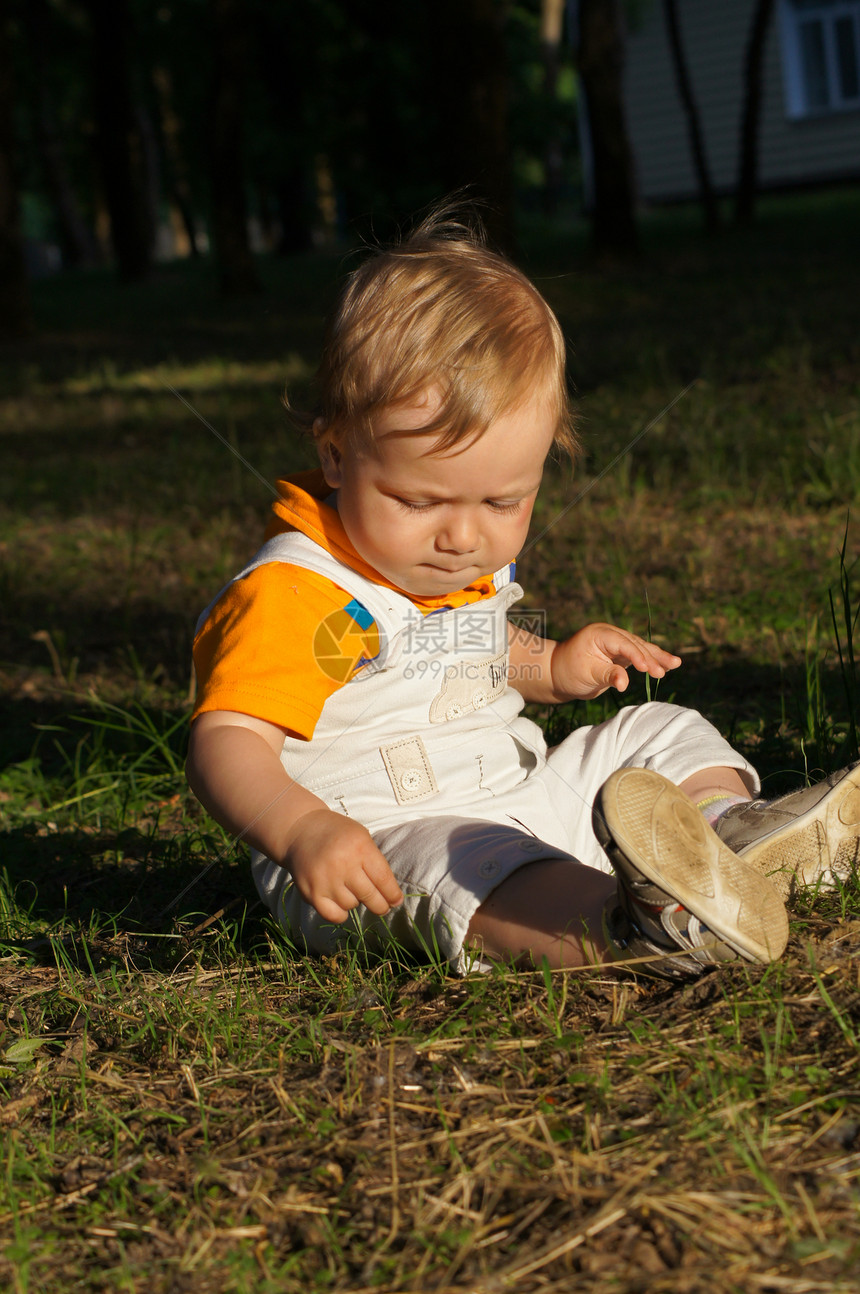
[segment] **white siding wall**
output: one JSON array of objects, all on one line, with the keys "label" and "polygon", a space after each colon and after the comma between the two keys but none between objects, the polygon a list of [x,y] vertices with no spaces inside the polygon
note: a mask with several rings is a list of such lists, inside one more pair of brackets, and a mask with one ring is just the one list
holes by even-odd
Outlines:
[{"label": "white siding wall", "polygon": [[[695,195],[697,188],[685,117],[677,88],[660,0],[644,0],[639,7],[639,20],[628,33],[625,98],[640,195],[645,198],[668,199]],[[739,130],[743,95],[743,63],[754,0],[678,0],[679,18],[693,93],[697,102],[712,181],[718,190],[731,191],[737,179]],[[786,120],[777,17],[770,25],[766,47],[759,158],[760,181],[763,185],[860,175],[860,112],[847,112],[798,121]]]}]

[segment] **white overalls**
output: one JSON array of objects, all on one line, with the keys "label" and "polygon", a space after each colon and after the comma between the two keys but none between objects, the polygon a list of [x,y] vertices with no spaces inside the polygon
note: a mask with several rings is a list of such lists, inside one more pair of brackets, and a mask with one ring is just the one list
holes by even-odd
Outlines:
[{"label": "white overalls", "polygon": [[351,595],[373,617],[379,633],[380,653],[327,700],[310,742],[286,737],[280,759],[289,775],[335,810],[358,820],[370,830],[406,896],[402,905],[382,919],[358,907],[342,927],[326,921],[302,898],[285,868],[256,853],[252,858],[252,872],[262,898],[292,939],[318,953],[332,952],[343,939],[356,938],[377,947],[393,936],[401,946],[443,957],[460,972],[470,963],[463,947],[472,915],[495,887],[520,866],[542,858],[573,858],[608,873],[611,869],[591,829],[591,807],[600,784],[619,766],[652,767],[676,783],[707,767],[729,766],[747,773],[751,791],[759,789],[755,771],[698,712],[656,702],[625,708],[604,724],[579,728],[549,753],[539,726],[521,716],[523,697],[507,684],[507,611],[523,595],[506,568],[493,577],[497,593],[477,603],[424,615],[406,596],[374,583],[347,567],[305,535],[291,531],[269,541],[236,579],[271,561],[287,562],[324,575]]}]

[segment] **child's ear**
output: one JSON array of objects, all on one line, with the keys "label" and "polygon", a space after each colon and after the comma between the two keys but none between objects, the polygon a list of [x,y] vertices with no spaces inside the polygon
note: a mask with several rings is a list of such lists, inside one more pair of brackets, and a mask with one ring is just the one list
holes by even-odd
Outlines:
[{"label": "child's ear", "polygon": [[326,483],[332,490],[340,487],[342,480],[342,458],[341,451],[330,436],[324,435],[318,442],[318,451],[321,465]]}]

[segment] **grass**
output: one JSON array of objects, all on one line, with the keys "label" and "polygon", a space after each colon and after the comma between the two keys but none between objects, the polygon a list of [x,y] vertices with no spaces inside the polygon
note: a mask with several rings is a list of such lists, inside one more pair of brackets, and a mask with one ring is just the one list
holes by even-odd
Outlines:
[{"label": "grass", "polygon": [[[284,421],[283,386],[303,402],[326,305],[348,258],[264,263],[267,294],[239,305],[217,301],[205,266],[166,266],[152,283],[121,291],[104,274],[70,275],[37,285],[38,338],[12,348],[0,366],[0,685],[0,1287],[15,1291],[420,1291],[495,1294],[511,1291],[854,1291],[860,1266],[858,1024],[860,893],[855,879],[831,895],[801,895],[785,960],[766,969],[731,966],[687,988],[584,972],[493,973],[455,982],[438,966],[345,953],[309,964],[272,932],[252,896],[245,860],[187,796],[181,773],[189,698],[189,640],[195,614],[258,543],[269,493],[167,388],[173,386],[267,479],[311,461]],[[621,272],[591,269],[575,237],[545,227],[523,231],[527,267],[557,306],[570,336],[586,455],[575,476],[551,472],[536,515],[535,534],[583,494],[520,563],[529,602],[559,635],[588,619],[615,619],[680,651],[686,664],[657,693],[704,710],[757,763],[774,793],[857,756],[857,498],[860,487],[854,190],[765,202],[759,227],[705,243],[679,212],[649,217],[643,263]],[[613,711],[616,697],[546,715],[551,740]],[[693,378],[694,386],[605,476],[601,472]]]}]

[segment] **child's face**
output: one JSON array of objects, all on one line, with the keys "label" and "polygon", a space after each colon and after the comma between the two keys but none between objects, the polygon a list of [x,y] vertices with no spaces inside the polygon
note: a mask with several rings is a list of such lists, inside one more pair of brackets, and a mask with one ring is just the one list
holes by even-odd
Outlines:
[{"label": "child's face", "polygon": [[419,431],[432,419],[438,402],[430,393],[420,404],[385,410],[376,421],[374,446],[359,451],[347,444],[324,444],[321,456],[327,484],[338,491],[338,511],[348,537],[361,557],[397,587],[419,596],[441,595],[466,587],[480,576],[492,573],[515,559],[525,540],[544,464],[553,440],[556,420],[548,401],[538,396],[496,420],[475,442],[440,453],[431,452],[439,434]]}]

